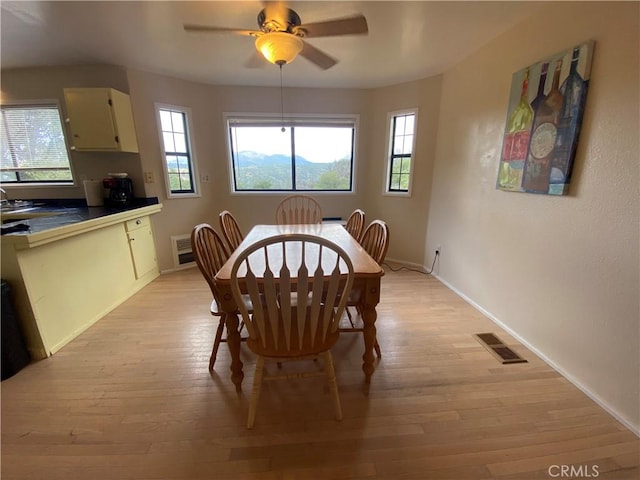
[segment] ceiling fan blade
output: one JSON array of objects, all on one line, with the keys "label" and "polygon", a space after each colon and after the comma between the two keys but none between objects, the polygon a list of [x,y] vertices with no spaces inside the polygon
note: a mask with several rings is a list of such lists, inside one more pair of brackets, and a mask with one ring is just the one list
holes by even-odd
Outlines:
[{"label": "ceiling fan blade", "polygon": [[243,35],[250,36],[255,36],[263,32],[252,30],[231,28],[223,27],[200,25],[186,24],[182,26],[186,32],[197,32],[220,33],[227,33]]},{"label": "ceiling fan blade", "polygon": [[305,37],[313,37],[334,36],[345,35],[368,34],[368,25],[365,17],[359,14],[355,16],[345,18],[307,24],[303,24],[299,28],[305,31]]},{"label": "ceiling fan blade", "polygon": [[300,55],[307,59],[319,67],[324,70],[328,69],[337,64],[337,60],[333,58],[327,54],[313,46],[307,42],[304,42]]}]

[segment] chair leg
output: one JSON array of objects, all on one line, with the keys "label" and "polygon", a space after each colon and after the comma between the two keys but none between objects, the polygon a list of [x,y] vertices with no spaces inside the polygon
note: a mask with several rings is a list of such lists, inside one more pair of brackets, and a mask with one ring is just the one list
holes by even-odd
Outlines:
[{"label": "chair leg", "polygon": [[254,425],[257,407],[257,403],[260,395],[263,375],[264,363],[264,357],[258,356],[257,358],[252,391],[249,408],[247,428],[252,429]]},{"label": "chair leg", "polygon": [[381,358],[381,350],[377,339],[377,337],[374,346],[374,348],[378,358]]},{"label": "chair leg", "polygon": [[213,371],[218,349],[221,342],[222,336],[224,330],[225,324],[224,318],[221,317],[218,325],[209,362],[209,371],[211,372]]},{"label": "chair leg", "polygon": [[328,377],[330,392],[334,401],[334,405],[336,420],[342,420],[342,415],[341,406],[338,389],[336,377],[332,359],[331,351],[326,351],[324,354],[325,367],[325,371]]},{"label": "chair leg", "polygon": [[355,325],[354,325],[352,316],[348,306],[344,308],[347,314],[348,318],[348,319],[351,325],[351,328],[355,328]]}]

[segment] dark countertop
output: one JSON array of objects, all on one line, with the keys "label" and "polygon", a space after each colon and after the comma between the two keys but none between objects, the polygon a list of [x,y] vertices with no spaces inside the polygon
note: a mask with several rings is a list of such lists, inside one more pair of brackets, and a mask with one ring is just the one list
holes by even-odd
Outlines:
[{"label": "dark countertop", "polygon": [[[33,213],[51,215],[25,219],[17,219],[13,221],[9,218],[3,220],[1,235],[24,236],[60,227],[137,209],[159,203],[157,197],[150,198],[135,198],[130,205],[115,207],[108,206],[88,207],[84,199],[68,199],[42,200],[38,199],[30,200],[31,205],[24,208],[25,217]],[[17,210],[5,212],[18,217],[22,211]]]}]

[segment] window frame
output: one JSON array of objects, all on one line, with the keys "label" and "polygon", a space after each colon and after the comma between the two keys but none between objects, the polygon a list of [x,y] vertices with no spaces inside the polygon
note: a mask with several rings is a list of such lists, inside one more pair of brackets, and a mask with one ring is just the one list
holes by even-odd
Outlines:
[{"label": "window frame", "polygon": [[[227,163],[230,195],[272,195],[295,194],[330,195],[356,195],[359,127],[359,114],[298,114],[286,116],[280,114],[223,112],[223,124],[225,128],[225,138],[227,154]],[[349,125],[353,126],[351,170],[351,188],[347,190],[306,190],[302,189],[244,190],[235,190],[235,172],[231,138],[231,128],[233,123],[256,124],[263,124],[267,126],[312,126],[328,126],[332,124]],[[291,173],[295,176],[295,168]]]},{"label": "window frame", "polygon": [[[196,157],[196,153],[193,147],[194,144],[191,108],[176,105],[160,103],[155,103],[155,110],[158,132],[159,144],[162,157],[162,162],[163,174],[167,197],[167,199],[200,197],[201,195],[199,172]],[[172,191],[167,162],[167,152],[165,148],[163,132],[160,112],[161,110],[174,112],[182,114],[185,121],[185,140],[192,183],[192,191]]]},{"label": "window frame", "polygon": [[35,108],[39,107],[48,108],[55,108],[57,111],[63,138],[71,179],[67,181],[54,180],[50,181],[30,181],[0,182],[5,189],[19,188],[48,187],[75,187],[78,185],[72,160],[71,151],[69,144],[66,126],[66,122],[64,120],[63,113],[59,99],[55,98],[46,99],[19,100],[7,101],[2,101],[0,108]]},{"label": "window frame", "polygon": [[[392,196],[409,197],[412,195],[412,186],[416,164],[416,149],[418,125],[418,107],[389,112],[387,115],[387,135],[385,151],[386,174],[383,179],[383,191],[384,195]],[[408,186],[407,190],[393,190],[390,185],[392,172],[393,160],[396,158],[402,158],[403,155],[393,155],[395,118],[413,114],[414,116],[413,138],[411,150],[411,163]]]}]

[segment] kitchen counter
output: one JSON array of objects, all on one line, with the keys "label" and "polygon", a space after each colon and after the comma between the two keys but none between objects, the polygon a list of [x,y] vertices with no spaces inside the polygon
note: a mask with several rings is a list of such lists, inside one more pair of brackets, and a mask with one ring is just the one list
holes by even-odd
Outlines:
[{"label": "kitchen counter", "polygon": [[2,228],[2,244],[14,244],[16,248],[29,248],[64,238],[73,235],[145,215],[159,212],[162,206],[158,201],[157,197],[135,199],[131,205],[120,207],[87,207],[85,202],[81,200],[34,200],[30,206],[1,213],[3,220]]},{"label": "kitchen counter", "polygon": [[138,200],[125,208],[87,207],[85,201],[32,201],[32,206],[16,207],[2,212],[3,230],[20,224],[26,230],[3,234],[1,238],[2,278],[10,284],[14,293],[14,299],[29,352],[33,359],[41,359],[53,354],[135,293],[159,275],[151,217],[163,208],[156,198]]}]

